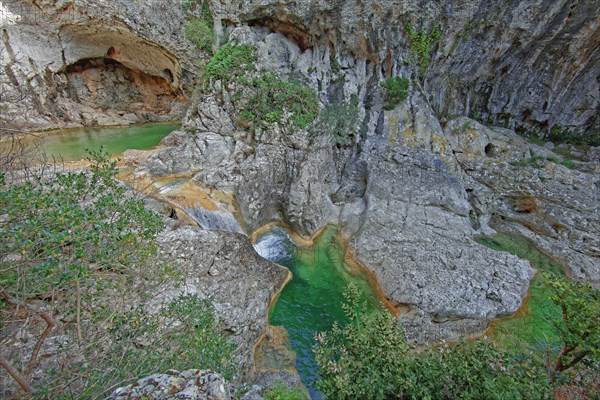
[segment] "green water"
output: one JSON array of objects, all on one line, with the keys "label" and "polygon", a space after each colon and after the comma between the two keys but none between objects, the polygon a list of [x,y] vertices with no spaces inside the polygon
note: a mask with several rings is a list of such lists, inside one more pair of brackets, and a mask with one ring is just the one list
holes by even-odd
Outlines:
[{"label": "green water", "polygon": [[[542,350],[544,342],[552,343],[557,336],[556,330],[552,322],[562,321],[561,310],[550,299],[551,291],[541,274],[537,273],[530,285],[529,296],[526,303],[516,316],[496,321],[493,325],[493,335],[500,344],[508,348],[525,348]],[[561,264],[539,251],[535,245],[523,237],[499,233],[492,237],[480,237],[476,239],[477,242],[498,251],[506,251],[520,258],[528,260],[537,271],[550,272],[557,274],[564,274]]]},{"label": "green water", "polygon": [[319,398],[319,394],[311,385],[318,377],[318,368],[314,360],[312,349],[315,333],[330,330],[335,320],[342,324],[348,323],[342,308],[343,292],[349,282],[353,282],[363,290],[368,300],[370,311],[381,310],[381,306],[373,288],[366,276],[357,271],[352,271],[345,265],[343,248],[335,238],[336,228],[330,227],[323,231],[314,242],[312,248],[300,248],[291,241],[283,229],[275,228],[258,239],[257,244],[263,248],[256,250],[264,257],[288,267],[293,275],[293,279],[285,286],[269,314],[270,325],[283,326],[287,329],[292,348],[297,354],[296,367],[304,384],[308,387],[313,398]]},{"label": "green water", "polygon": [[147,149],[156,146],[162,138],[181,126],[177,124],[169,123],[167,124],[150,124],[119,128],[107,128],[72,130],[46,136],[35,141],[49,157],[53,156],[66,161],[71,161],[83,159],[87,157],[86,149],[92,149],[96,150],[103,146],[104,150],[112,156],[129,149]]}]

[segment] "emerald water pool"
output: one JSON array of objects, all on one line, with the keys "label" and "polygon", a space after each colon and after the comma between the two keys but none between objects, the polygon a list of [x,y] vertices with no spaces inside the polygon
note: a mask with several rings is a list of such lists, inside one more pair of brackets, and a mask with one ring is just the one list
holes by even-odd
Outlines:
[{"label": "emerald water pool", "polygon": [[171,123],[149,124],[124,127],[101,128],[68,130],[57,134],[52,134],[33,140],[44,151],[47,156],[59,158],[65,161],[73,161],[87,158],[86,149],[97,150],[101,147],[112,156],[129,149],[147,149],[155,146],[169,133],[179,128],[180,124]]},{"label": "emerald water pool", "polygon": [[336,227],[328,227],[317,236],[310,247],[302,247],[293,242],[287,232],[282,227],[277,227],[258,237],[254,247],[260,255],[267,259],[285,266],[292,272],[293,278],[285,286],[270,311],[269,324],[283,326],[287,329],[292,348],[296,353],[296,367],[304,384],[308,387],[312,398],[320,398],[320,393],[311,385],[318,377],[318,368],[313,357],[312,348],[315,342],[315,333],[330,330],[335,320],[342,325],[348,322],[342,308],[343,293],[348,283],[352,282],[361,288],[365,294],[371,312],[382,309],[374,288],[366,274],[356,268],[351,268],[345,261],[345,249],[338,239]]},{"label": "emerald water pool", "polygon": [[476,239],[477,242],[495,250],[508,252],[520,258],[528,260],[533,268],[538,272],[533,279],[530,286],[529,293],[522,306],[515,316],[494,321],[491,325],[490,334],[503,346],[509,348],[526,348],[532,350],[543,350],[545,344],[554,342],[557,338],[557,332],[553,323],[562,320],[560,308],[550,300],[551,291],[540,272],[549,272],[564,275],[561,264],[540,251],[533,243],[523,237],[499,233],[491,237],[480,237]]}]

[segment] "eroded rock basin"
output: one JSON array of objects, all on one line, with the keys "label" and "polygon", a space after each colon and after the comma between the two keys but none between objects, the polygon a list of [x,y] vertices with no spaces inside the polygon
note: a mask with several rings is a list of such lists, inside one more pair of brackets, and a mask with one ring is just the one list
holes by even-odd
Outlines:
[{"label": "eroded rock basin", "polygon": [[349,322],[342,308],[344,290],[350,282],[355,284],[364,292],[368,307],[368,312],[376,312],[384,309],[373,283],[365,272],[345,261],[345,248],[338,234],[338,229],[332,225],[319,232],[309,246],[298,245],[282,227],[276,227],[267,231],[257,238],[254,247],[262,257],[287,267],[293,276],[283,289],[269,312],[269,324],[277,326],[282,326],[286,328],[289,336],[291,348],[297,353],[295,366],[304,384],[308,387],[312,398],[320,398],[320,394],[312,385],[317,378],[318,367],[315,362],[312,350],[315,333],[330,330],[336,320],[341,325]]}]

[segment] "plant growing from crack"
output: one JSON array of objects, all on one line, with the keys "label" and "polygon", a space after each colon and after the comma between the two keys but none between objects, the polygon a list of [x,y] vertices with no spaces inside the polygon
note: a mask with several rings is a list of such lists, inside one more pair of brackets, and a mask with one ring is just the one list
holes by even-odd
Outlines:
[{"label": "plant growing from crack", "polygon": [[430,63],[432,48],[439,42],[441,35],[441,30],[439,25],[436,25],[432,31],[428,34],[422,29],[417,31],[410,23],[406,27],[406,31],[408,35],[411,47],[411,54],[416,61],[418,75],[422,80]]}]

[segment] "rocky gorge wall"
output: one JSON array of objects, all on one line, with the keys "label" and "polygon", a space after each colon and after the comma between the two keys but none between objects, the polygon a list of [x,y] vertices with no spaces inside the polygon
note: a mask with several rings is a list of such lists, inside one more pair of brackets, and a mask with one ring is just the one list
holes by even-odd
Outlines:
[{"label": "rocky gorge wall", "polygon": [[[374,271],[390,301],[398,306],[409,337],[420,343],[483,332],[491,319],[512,314],[519,306],[534,273],[527,263],[512,256],[487,249],[473,241],[476,235],[493,233],[499,220],[529,237],[564,261],[572,277],[598,282],[597,231],[598,163],[582,163],[573,171],[561,165],[557,154],[528,142],[505,128],[488,128],[467,117],[441,121],[416,81],[408,98],[390,110],[384,110],[384,94],[379,82],[386,78],[382,71],[369,66],[368,60],[335,58],[327,47],[304,48],[292,39],[263,27],[242,26],[231,31],[230,39],[256,48],[256,66],[249,75],[257,77],[269,70],[284,78],[291,73],[319,94],[323,108],[340,101],[358,101],[356,125],[349,127],[349,143],[337,143],[322,125],[311,133],[286,121],[249,129],[235,99],[243,88],[234,80],[216,82],[187,113],[182,129],[163,140],[164,148],[151,155],[137,174],[155,176],[195,172],[194,179],[203,186],[234,193],[247,226],[251,231],[270,221],[281,220],[307,236],[329,222],[342,225],[358,258]],[[531,197],[536,204],[534,209],[519,208],[520,200]],[[545,163],[543,169],[526,166],[531,158]],[[570,195],[577,208],[565,201]]]},{"label": "rocky gorge wall", "polygon": [[[216,79],[206,86],[187,110],[181,130],[174,132],[140,164],[135,174],[152,178],[191,174],[201,186],[234,194],[249,232],[271,221],[283,221],[307,236],[329,223],[341,224],[357,257],[376,274],[387,297],[399,308],[410,339],[422,343],[484,332],[490,320],[516,312],[534,274],[528,263],[510,255],[489,250],[472,240],[478,234],[492,234],[495,229],[521,233],[564,262],[571,277],[600,283],[598,200],[599,164],[592,151],[571,170],[562,165],[565,160],[547,148],[527,142],[510,129],[486,126],[466,116],[497,124],[549,131],[555,125],[590,136],[597,127],[600,63],[597,1],[527,0],[499,1],[337,1],[213,0],[211,4],[217,43],[227,39],[253,47],[256,59],[245,77],[250,80],[270,72],[282,80],[297,80],[315,93],[320,112],[354,104],[343,133],[345,141],[337,141],[318,120],[313,130],[292,125],[286,117],[265,126],[253,126],[239,113],[249,89],[233,79]],[[3,117],[19,126],[39,127],[109,124],[176,117],[181,111],[178,100],[193,83],[192,50],[182,36],[183,13],[179,2],[127,1],[48,0],[3,2],[2,45],[5,97]],[[249,360],[249,348],[266,321],[263,312],[275,288],[270,285],[262,292],[240,297],[226,325],[245,346],[240,359]],[[388,77],[402,76],[410,80],[408,98],[387,110],[382,82]],[[243,275],[237,270],[210,278],[211,251],[195,262],[210,286],[224,279],[234,288]],[[431,40],[426,51],[417,49],[406,28],[410,25],[427,39],[439,24],[440,40]],[[185,248],[185,239],[166,236],[176,258]],[[256,325],[245,314],[251,308],[243,300],[257,299]],[[228,291],[221,291],[216,301],[226,308]],[[32,21],[25,18],[41,10],[45,18]],[[217,273],[235,262],[224,257]],[[234,253],[241,258],[247,245],[241,243]],[[231,234],[222,234],[216,240],[223,244]]]},{"label": "rocky gorge wall", "polygon": [[0,82],[2,86],[1,113],[3,124],[14,128],[37,129],[101,125],[112,125],[151,121],[178,120],[182,116],[195,68],[191,63],[192,46],[180,37],[184,17],[182,9],[163,2],[121,1],[102,2],[57,0],[43,1],[8,0],[0,5]]},{"label": "rocky gorge wall", "polygon": [[439,42],[431,44],[432,52],[427,58],[422,80],[428,98],[438,116],[458,115],[475,116],[485,121],[548,131],[553,125],[578,130],[598,129],[600,57],[600,15],[597,1],[563,0],[508,0],[486,1],[472,0],[431,2],[426,0],[338,1],[319,0],[291,2],[271,0],[237,1],[212,1],[218,19],[230,24],[244,23],[268,28],[284,35],[299,44],[302,50],[318,47],[329,48],[342,67],[348,62],[363,60],[386,76],[411,74],[409,63],[415,62],[410,35],[405,31],[409,25],[430,35],[438,25],[441,32]]}]

